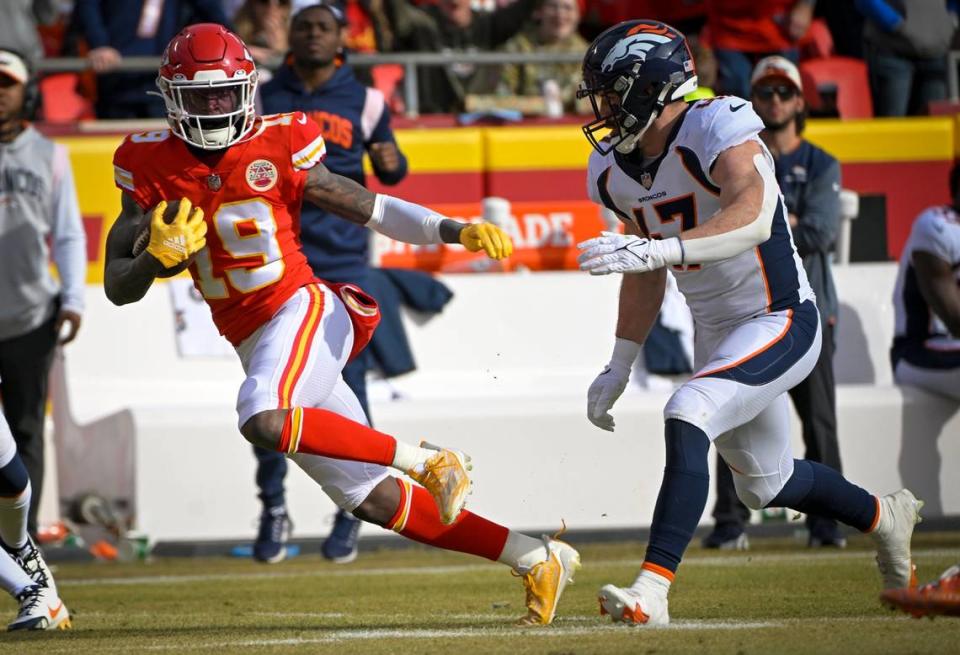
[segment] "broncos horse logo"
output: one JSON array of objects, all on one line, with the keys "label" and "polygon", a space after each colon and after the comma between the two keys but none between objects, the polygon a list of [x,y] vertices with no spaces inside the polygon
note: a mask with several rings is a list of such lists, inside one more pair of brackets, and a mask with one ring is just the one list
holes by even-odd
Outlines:
[{"label": "broncos horse logo", "polygon": [[645,24],[640,24],[629,30],[624,38],[619,41],[609,52],[602,62],[601,68],[603,72],[608,72],[614,68],[617,63],[634,56],[643,62],[648,52],[655,47],[672,41],[675,36],[671,31],[663,26],[656,26]]}]

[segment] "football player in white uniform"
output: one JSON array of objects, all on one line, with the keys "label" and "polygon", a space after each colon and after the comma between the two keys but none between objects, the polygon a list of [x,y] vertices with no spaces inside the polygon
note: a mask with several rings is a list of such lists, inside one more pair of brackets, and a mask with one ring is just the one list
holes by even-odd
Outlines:
[{"label": "football player in white uniform", "polygon": [[27,471],[17,451],[16,444],[4,415],[0,411],[0,586],[19,602],[18,616],[8,626],[9,631],[24,630],[65,629],[71,627],[70,613],[59,598],[54,579],[39,550],[27,532],[27,516],[31,498],[31,487]]},{"label": "football player in white uniform", "polygon": [[950,178],[952,205],[930,207],[916,218],[902,255],[894,295],[895,317],[895,336],[891,354],[895,379],[898,384],[921,387],[933,393],[960,400],[960,285],[960,176],[960,164],[953,168]]},{"label": "football player in white uniform", "polygon": [[[746,99],[724,97],[687,103],[682,97],[697,88],[696,70],[684,36],[660,22],[635,20],[618,24],[598,36],[585,55],[580,96],[592,99],[596,119],[583,128],[595,149],[589,161],[588,188],[591,198],[615,212],[625,225],[625,234],[607,233],[581,244],[580,268],[593,274],[623,273],[613,356],[588,391],[588,418],[601,429],[614,430],[611,408],[626,386],[633,362],[658,312],[669,265],[692,312],[696,326],[694,375],[673,394],[665,409],[666,464],[642,571],[631,587],[604,586],[600,592],[602,612],[629,624],[664,625],[669,622],[667,595],[677,567],[701,517],[708,494],[708,449],[712,441],[732,469],[738,495],[749,508],[785,507],[833,518],[874,536],[884,588],[908,586],[913,576],[909,542],[922,505],[907,489],[878,499],[822,464],[792,458],[786,392],[809,374],[818,357],[821,339],[818,311],[790,233],[771,157],[757,135],[764,126]],[[610,134],[599,140],[595,134],[606,127]]]}]

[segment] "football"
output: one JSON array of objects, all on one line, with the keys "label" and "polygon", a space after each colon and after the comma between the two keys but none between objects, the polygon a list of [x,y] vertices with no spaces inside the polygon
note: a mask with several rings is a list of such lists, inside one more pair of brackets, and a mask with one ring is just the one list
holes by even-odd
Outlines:
[{"label": "football", "polygon": [[[140,222],[132,250],[133,257],[136,257],[145,250],[149,243],[151,232],[151,217],[154,209],[149,209],[144,215]],[[162,278],[167,278],[175,276],[187,269],[194,259],[191,256],[188,260],[176,266],[164,269],[156,276]],[[167,224],[172,223],[177,214],[178,209],[180,204],[180,200],[168,200],[163,219]]]}]

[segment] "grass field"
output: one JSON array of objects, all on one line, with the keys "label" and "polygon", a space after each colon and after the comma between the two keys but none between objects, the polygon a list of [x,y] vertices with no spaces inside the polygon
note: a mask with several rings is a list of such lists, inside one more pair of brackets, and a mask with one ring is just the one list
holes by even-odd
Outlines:
[{"label": "grass field", "polygon": [[[729,653],[738,655],[776,653],[958,653],[960,619],[915,620],[886,610],[877,603],[879,580],[866,539],[856,538],[846,551],[810,552],[791,543],[759,540],[749,554],[721,554],[691,548],[671,595],[672,627],[653,631],[613,625],[597,614],[596,590],[606,582],[629,584],[637,571],[641,551],[638,544],[579,544],[585,565],[564,598],[553,627],[517,628],[512,622],[524,612],[522,584],[503,567],[462,556],[417,548],[364,554],[356,563],[338,566],[309,555],[269,567],[238,559],[171,559],[144,564],[63,564],[56,569],[62,595],[74,615],[74,630],[64,633],[0,634],[0,654],[171,653],[200,652],[255,653],[507,653],[511,655],[530,653]],[[922,579],[930,579],[960,558],[960,534],[918,534],[913,544]],[[13,601],[0,601],[5,618],[14,616]]]}]

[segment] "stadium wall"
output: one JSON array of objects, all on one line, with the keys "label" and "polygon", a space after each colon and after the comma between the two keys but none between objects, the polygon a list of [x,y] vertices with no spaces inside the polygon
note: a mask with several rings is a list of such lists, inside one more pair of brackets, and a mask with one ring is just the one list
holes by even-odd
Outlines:
[{"label": "stadium wall", "polygon": [[[411,175],[396,187],[381,187],[371,177],[371,188],[421,202],[451,216],[472,219],[481,215],[481,199],[486,196],[502,196],[512,201],[515,220],[510,229],[519,249],[506,267],[539,270],[575,268],[574,244],[605,228],[597,207],[587,200],[584,170],[590,147],[575,125],[554,126],[408,129],[398,130],[397,138],[409,158]],[[916,215],[927,206],[948,200],[947,175],[960,149],[960,118],[933,117],[860,121],[810,120],[806,136],[841,159],[844,186],[867,196],[881,198],[885,206],[885,242],[889,259],[897,259]],[[105,236],[119,210],[119,193],[113,186],[111,158],[120,136],[66,136],[57,138],[70,148],[85,224],[88,232],[89,282],[101,282]],[[420,248],[394,242],[381,244],[382,266],[413,267],[446,272],[471,272],[491,269],[481,258],[458,249],[432,247]],[[859,231],[855,222],[853,239],[871,239],[872,222]]]},{"label": "stadium wall", "polygon": [[[573,272],[441,276],[456,294],[443,313],[431,319],[408,314],[404,319],[420,368],[413,374],[371,386],[372,414],[378,428],[411,442],[423,439],[462,448],[472,455],[476,468],[471,508],[518,528],[535,531],[555,528],[563,518],[572,529],[619,529],[649,525],[663,466],[662,410],[670,391],[630,388],[615,408],[617,431],[612,434],[595,429],[585,418],[585,390],[608,356],[615,322],[617,277],[597,278]],[[254,457],[236,428],[235,397],[243,375],[234,356],[179,357],[170,284],[156,284],[140,303],[114,308],[92,284],[84,329],[67,351],[65,382],[72,413],[60,420],[54,440],[106,428],[129,414],[132,428],[114,430],[86,446],[87,465],[99,467],[92,479],[103,484],[123,475],[115,454],[133,451],[133,499],[138,528],[157,540],[248,539],[259,510],[254,483]],[[927,501],[926,516],[960,515],[960,481],[951,465],[960,459],[960,417],[955,404],[925,394],[898,389],[891,384],[887,351],[893,327],[890,295],[896,268],[893,264],[839,266],[836,281],[843,303],[835,364],[842,385],[838,389],[839,430],[845,474],[870,489],[884,494],[906,484]],[[333,507],[316,486],[294,466],[288,479],[288,498],[300,537],[325,535]],[[801,453],[799,424],[794,417],[794,452]],[[77,463],[61,462],[60,480]],[[365,535],[385,534],[371,527]]]}]

